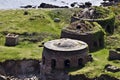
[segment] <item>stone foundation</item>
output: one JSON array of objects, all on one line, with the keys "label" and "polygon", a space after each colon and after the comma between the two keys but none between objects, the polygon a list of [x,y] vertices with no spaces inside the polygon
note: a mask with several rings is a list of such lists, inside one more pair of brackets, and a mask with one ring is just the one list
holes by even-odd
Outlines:
[{"label": "stone foundation", "polygon": [[19,38],[18,40],[19,36],[20,35],[11,34],[10,33],[6,35],[6,39],[5,44],[7,46],[16,46],[18,43]]}]

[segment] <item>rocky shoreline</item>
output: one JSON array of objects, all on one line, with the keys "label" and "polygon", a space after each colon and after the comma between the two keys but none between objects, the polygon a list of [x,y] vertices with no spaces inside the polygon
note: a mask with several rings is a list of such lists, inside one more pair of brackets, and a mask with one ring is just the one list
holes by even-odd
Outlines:
[{"label": "rocky shoreline", "polygon": [[[26,1],[20,0],[10,0],[12,1],[6,0],[0,0],[0,9],[20,9],[21,7],[24,8],[24,7],[29,8],[34,8],[38,7],[41,3],[52,4],[50,5],[64,6],[69,6],[73,3],[75,2],[82,3],[90,1],[90,0],[83,0],[85,1],[81,0],[73,0],[75,1],[71,0],[67,0],[69,1],[63,0],[24,0]],[[103,1],[101,0],[91,0],[91,2],[93,5],[98,6],[101,4],[99,3]]]}]

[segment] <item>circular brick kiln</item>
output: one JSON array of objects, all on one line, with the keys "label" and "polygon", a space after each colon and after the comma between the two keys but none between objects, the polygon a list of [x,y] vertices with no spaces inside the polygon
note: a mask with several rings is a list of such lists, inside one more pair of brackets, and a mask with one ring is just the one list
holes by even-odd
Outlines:
[{"label": "circular brick kiln", "polygon": [[78,12],[74,13],[74,14],[71,18],[71,23],[79,20],[84,20],[92,22],[96,22],[99,23],[106,32],[112,34],[114,32],[114,28],[115,24],[114,26],[115,22],[115,14],[113,12],[106,8],[99,7],[95,6],[97,7],[88,8],[84,8],[86,9],[81,10]]},{"label": "circular brick kiln", "polygon": [[76,40],[65,38],[61,39],[59,39],[46,42],[44,45],[44,47],[42,57],[42,71],[47,72],[47,73],[53,70],[59,69],[57,70],[62,70],[66,68],[69,68],[82,66],[87,62],[89,61],[89,57],[88,52],[89,52],[88,47],[88,45],[84,42]]},{"label": "circular brick kiln", "polygon": [[99,24],[95,22],[82,21],[78,21],[73,23],[69,26],[68,27],[64,27],[61,32],[61,38],[69,38],[83,41],[87,43],[89,47],[89,50],[92,51],[93,51],[100,48],[104,47],[104,32],[100,25]]}]

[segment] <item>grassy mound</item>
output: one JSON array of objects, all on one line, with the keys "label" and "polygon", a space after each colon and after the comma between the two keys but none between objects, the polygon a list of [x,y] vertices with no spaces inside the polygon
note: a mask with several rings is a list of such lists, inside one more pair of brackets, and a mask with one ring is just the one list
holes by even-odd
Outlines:
[{"label": "grassy mound", "polygon": [[[70,19],[70,15],[75,11],[77,11],[77,9],[42,9],[28,9],[26,10],[0,10],[0,61],[3,61],[9,59],[19,59],[28,58],[41,59],[42,49],[41,45],[42,46],[44,42],[54,39],[59,38],[62,27],[63,27],[68,24],[69,24]],[[20,40],[19,45],[15,46],[16,47],[10,47],[4,46],[5,42],[5,35],[8,33],[12,33],[19,34],[20,36]],[[56,23],[55,21],[54,23],[54,18],[58,18],[62,21]]]}]

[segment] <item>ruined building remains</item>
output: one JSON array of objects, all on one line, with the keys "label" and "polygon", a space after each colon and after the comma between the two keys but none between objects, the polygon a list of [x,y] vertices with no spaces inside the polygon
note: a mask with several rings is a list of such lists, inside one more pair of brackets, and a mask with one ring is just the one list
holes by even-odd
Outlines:
[{"label": "ruined building remains", "polygon": [[93,51],[100,48],[104,47],[104,33],[100,25],[95,22],[82,21],[78,21],[76,22],[75,22],[71,24],[67,27],[64,27],[61,32],[61,38],[69,38],[83,41],[87,43],[89,47],[90,51]]},{"label": "ruined building remains", "polygon": [[20,35],[11,34],[10,33],[6,35],[6,39],[5,44],[7,46],[16,46],[18,43],[19,38],[18,40],[19,36]]},{"label": "ruined building remains", "polygon": [[79,67],[84,65],[84,64],[90,60],[90,57],[88,53],[89,52],[88,47],[88,45],[84,42],[77,40],[70,39],[66,38],[62,38],[64,39],[60,39],[49,41],[48,42],[44,44],[44,47],[42,57],[41,72],[45,74],[48,74],[55,70],[63,70],[67,68]]},{"label": "ruined building remains", "polygon": [[109,10],[105,8],[97,7],[93,7],[91,8],[86,8],[82,10],[81,10],[78,12],[74,13],[72,17],[71,18],[71,23],[81,20],[83,20],[91,22],[96,22],[101,25],[104,30],[108,33],[112,34],[114,31],[115,17],[114,13]]}]

